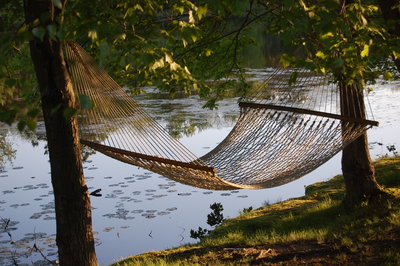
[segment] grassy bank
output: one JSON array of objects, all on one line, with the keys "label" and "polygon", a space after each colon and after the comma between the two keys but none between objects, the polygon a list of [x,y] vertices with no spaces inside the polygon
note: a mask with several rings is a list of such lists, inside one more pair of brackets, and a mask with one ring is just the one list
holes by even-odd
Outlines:
[{"label": "grassy bank", "polygon": [[247,212],[236,218],[226,220],[198,244],[182,246],[178,248],[164,251],[146,253],[128,258],[114,265],[236,265],[278,264],[283,265],[308,264],[331,264],[354,265],[366,264],[391,265],[400,265],[400,157],[385,157],[376,162],[376,173],[378,181],[390,195],[382,197],[371,203],[364,202],[352,208],[345,207],[342,203],[344,195],[344,186],[343,177],[339,175],[326,182],[317,183],[306,188],[306,196],[289,200],[260,208],[251,212]]}]

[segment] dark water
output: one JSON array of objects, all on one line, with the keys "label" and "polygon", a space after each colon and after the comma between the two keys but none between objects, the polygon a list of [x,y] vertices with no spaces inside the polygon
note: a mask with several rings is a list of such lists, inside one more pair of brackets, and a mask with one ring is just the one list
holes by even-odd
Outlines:
[{"label": "dark water", "polygon": [[[103,266],[123,257],[148,251],[168,248],[196,241],[189,237],[189,231],[198,227],[209,228],[206,223],[206,215],[210,212],[209,205],[215,202],[221,202],[224,208],[224,217],[235,217],[245,208],[251,207],[256,208],[270,203],[304,195],[304,186],[327,179],[340,173],[340,154],[336,156],[312,173],[294,182],[275,188],[259,190],[210,191],[186,186],[139,168],[116,161],[101,154],[93,154],[85,163],[85,174],[90,191],[101,188],[102,197],[92,197],[93,215],[93,224],[96,240],[96,247],[99,263]],[[2,126],[0,130],[4,140],[0,145],[8,152],[0,172],[0,265],[27,264],[39,263],[47,264],[46,259],[52,260],[56,259],[54,206],[50,179],[48,157],[45,153],[45,142],[31,137],[22,137],[12,129]],[[140,103],[162,124],[182,141],[191,151],[200,156],[211,150],[228,134],[238,116],[237,99],[222,100],[218,111],[201,110],[202,103],[196,96],[171,100],[156,99],[152,96],[139,96]],[[400,82],[395,82],[388,84],[378,84],[369,98],[376,120],[380,121],[380,127],[371,129],[369,135],[371,153],[374,158],[390,153],[386,147],[393,145],[399,149],[400,111]]]}]

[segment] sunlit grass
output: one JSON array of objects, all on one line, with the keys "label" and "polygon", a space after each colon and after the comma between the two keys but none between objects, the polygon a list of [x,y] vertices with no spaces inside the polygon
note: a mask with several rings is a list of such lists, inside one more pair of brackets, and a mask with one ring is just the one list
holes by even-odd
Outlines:
[{"label": "sunlit grass", "polygon": [[[305,243],[309,240],[313,243],[322,243],[336,249],[335,258],[344,264],[349,260],[360,257],[360,262],[369,261],[374,262],[377,253],[383,265],[399,265],[400,259],[400,251],[389,246],[384,252],[377,249],[376,243],[384,242],[391,238],[396,239],[400,233],[400,157],[386,157],[380,159],[376,164],[376,172],[378,181],[391,196],[383,196],[374,202],[364,202],[351,208],[342,204],[342,200],[344,196],[344,184],[342,176],[337,176],[328,181],[314,184],[306,188],[306,196],[269,205],[265,204],[261,208],[250,211],[243,211],[240,216],[225,221],[196,245],[189,245],[166,251],[154,252],[132,257],[116,265],[198,265],[211,264],[216,265],[237,264],[250,265],[252,257],[247,254],[236,255],[224,250],[232,248],[240,250],[252,247],[257,247],[279,245],[289,245],[293,243]],[[294,257],[291,262],[296,263]]]}]

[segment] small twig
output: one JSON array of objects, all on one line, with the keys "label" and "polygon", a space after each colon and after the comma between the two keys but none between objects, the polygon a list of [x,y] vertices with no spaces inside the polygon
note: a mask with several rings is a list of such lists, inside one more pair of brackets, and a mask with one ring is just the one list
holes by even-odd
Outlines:
[{"label": "small twig", "polygon": [[182,231],[180,235],[179,236],[181,237],[181,241],[180,241],[181,243],[184,239],[183,233],[184,233],[186,229],[182,227],[178,227],[182,229]]},{"label": "small twig", "polygon": [[39,252],[39,253],[43,258],[44,259],[48,262],[53,265],[56,265],[56,263],[47,258],[47,257],[39,248],[36,243],[36,233],[34,228],[34,244],[32,248],[35,252]]},{"label": "small twig", "polygon": [[16,260],[16,250],[13,250],[15,251],[11,254],[12,262],[13,260],[13,265],[18,266],[19,265],[17,261]]}]

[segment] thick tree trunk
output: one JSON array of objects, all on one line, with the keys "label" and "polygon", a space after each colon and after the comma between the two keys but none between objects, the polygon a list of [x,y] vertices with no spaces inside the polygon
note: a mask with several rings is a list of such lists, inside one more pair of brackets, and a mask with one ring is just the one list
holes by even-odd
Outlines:
[{"label": "thick tree trunk", "polygon": [[[46,35],[42,41],[36,38],[30,42],[31,55],[40,89],[43,113],[45,122],[51,169],[51,176],[55,200],[55,204],[57,231],[57,242],[60,265],[97,265],[92,231],[90,197],[84,180],[77,128],[76,118],[66,119],[63,112],[67,108],[74,108],[75,100],[70,79],[64,61],[61,42],[53,40]],[[38,18],[42,18],[42,27],[55,22],[55,12],[53,2],[49,0],[26,0],[24,4],[27,23],[31,22]],[[49,15],[47,21],[43,22],[44,15]]]},{"label": "thick tree trunk", "polygon": [[[364,199],[368,199],[380,193],[381,191],[379,186],[376,181],[374,167],[369,153],[367,136],[366,132],[344,149],[342,155],[342,168],[346,189],[346,202],[357,202]],[[361,85],[357,84],[350,85],[342,83],[340,84],[341,98],[341,109],[342,115],[359,118],[365,118],[365,109]]]}]

